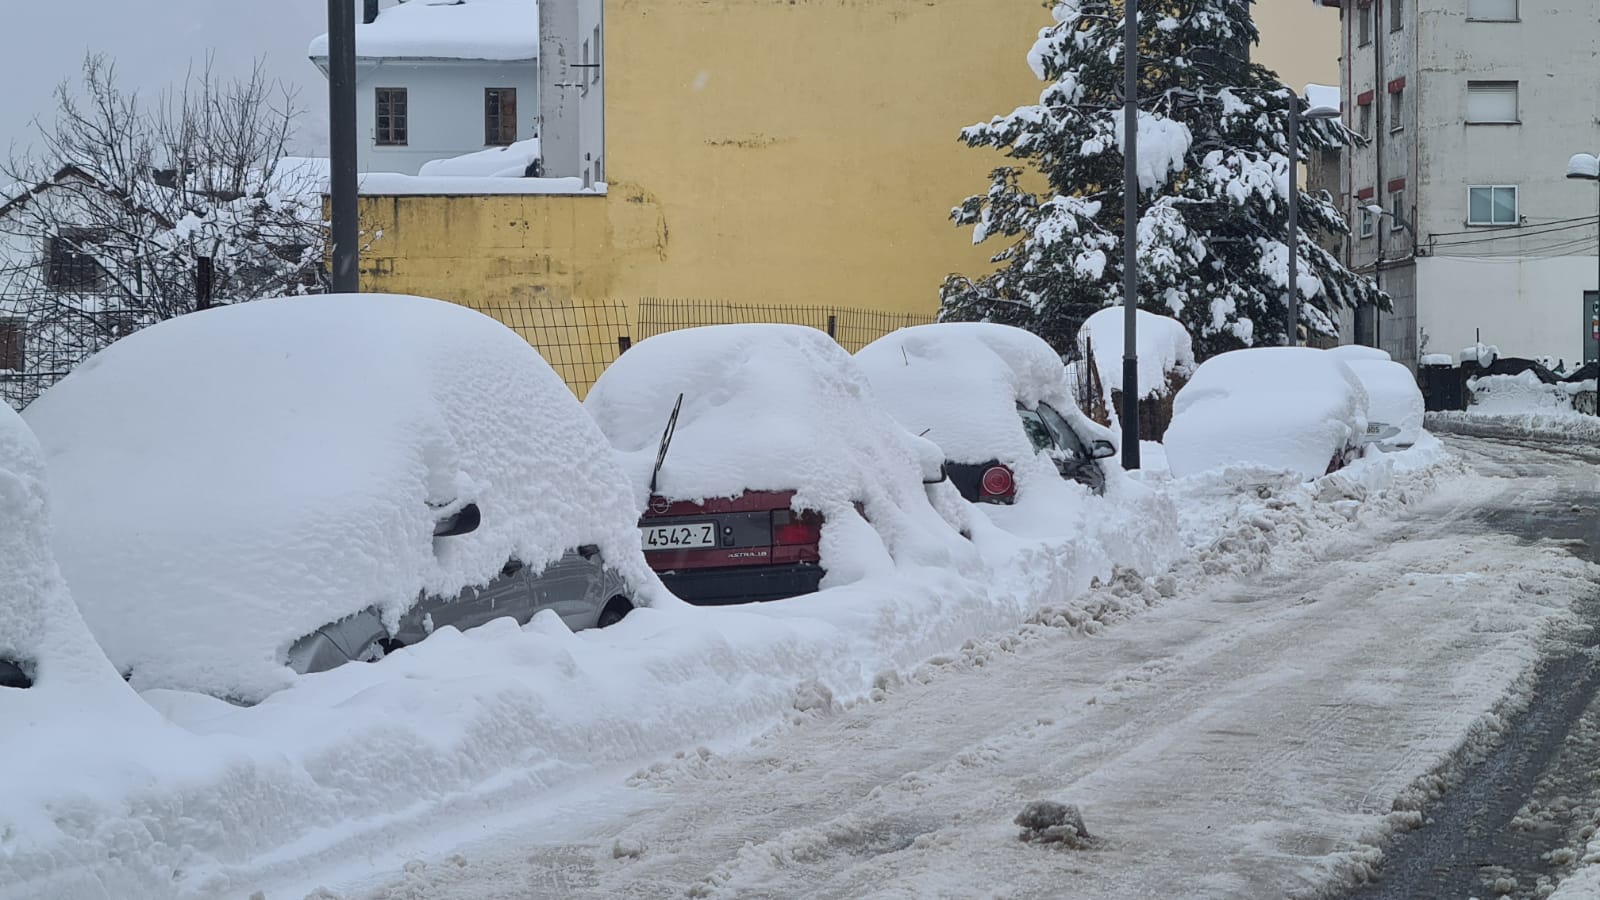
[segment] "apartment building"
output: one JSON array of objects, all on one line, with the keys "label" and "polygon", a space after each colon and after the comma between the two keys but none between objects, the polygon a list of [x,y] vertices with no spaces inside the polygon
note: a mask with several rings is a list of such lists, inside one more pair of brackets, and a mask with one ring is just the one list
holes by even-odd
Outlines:
[{"label": "apartment building", "polygon": [[1571,365],[1600,351],[1600,320],[1597,316],[1597,185],[1564,177],[1571,154],[1600,151],[1600,14],[1591,0],[1317,0],[1340,9],[1345,122],[1370,142],[1345,154],[1341,182],[1352,233],[1345,250],[1351,268],[1373,275],[1394,299],[1394,313],[1358,316],[1354,336],[1413,366],[1421,354],[1456,352],[1478,340],[1498,346],[1504,355],[1556,357]]}]

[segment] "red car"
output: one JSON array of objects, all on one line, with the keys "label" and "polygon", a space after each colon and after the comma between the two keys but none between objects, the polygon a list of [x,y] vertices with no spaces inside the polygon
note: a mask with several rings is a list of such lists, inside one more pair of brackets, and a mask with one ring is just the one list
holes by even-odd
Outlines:
[{"label": "red car", "polygon": [[639,525],[646,559],[667,587],[686,602],[704,605],[778,599],[816,591],[825,572],[820,563],[821,514],[811,511],[794,512],[791,506],[795,492],[747,491],[740,496],[699,502],[677,501],[653,494]]}]

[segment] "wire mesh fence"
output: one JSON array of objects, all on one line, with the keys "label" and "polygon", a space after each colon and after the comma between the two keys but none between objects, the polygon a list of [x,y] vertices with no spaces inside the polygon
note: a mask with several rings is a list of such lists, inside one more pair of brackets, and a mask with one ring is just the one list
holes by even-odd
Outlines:
[{"label": "wire mesh fence", "polygon": [[479,311],[496,319],[528,341],[566,382],[581,400],[600,375],[631,343],[631,333],[629,311],[626,304],[618,301],[595,301],[581,304],[564,303],[475,306]]},{"label": "wire mesh fence", "polygon": [[761,323],[793,324],[815,328],[834,338],[843,348],[852,353],[882,336],[900,328],[934,322],[934,316],[914,313],[904,313],[825,306],[758,305],[721,301],[645,298],[640,301],[637,322],[638,339],[670,331],[707,325]]}]

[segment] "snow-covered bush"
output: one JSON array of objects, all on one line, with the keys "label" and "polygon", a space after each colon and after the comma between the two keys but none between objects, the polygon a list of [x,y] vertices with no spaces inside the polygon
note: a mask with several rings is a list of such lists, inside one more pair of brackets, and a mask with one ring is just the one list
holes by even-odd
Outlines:
[{"label": "snow-covered bush", "polygon": [[1174,418],[1164,444],[1172,472],[1179,476],[1236,465],[1285,470],[1305,479],[1317,478],[1349,460],[1366,429],[1368,400],[1365,389],[1347,364],[1322,350],[1298,347],[1269,347],[1227,352],[1204,362],[1176,397]]},{"label": "snow-covered bush", "polygon": [[[1191,337],[1182,324],[1172,317],[1138,310],[1136,324],[1141,438],[1160,442],[1171,419],[1171,399],[1186,384],[1196,365]],[[1102,309],[1087,320],[1078,333],[1077,344],[1084,377],[1099,388],[1097,408],[1088,411],[1098,421],[1109,426],[1119,421],[1122,408],[1123,355],[1125,340],[1125,309],[1119,306]]]},{"label": "snow-covered bush", "polygon": [[[44,448],[56,487],[55,550],[85,618],[117,667],[132,674],[135,687],[180,687],[254,700],[293,679],[283,662],[289,644],[327,623],[374,605],[391,625],[425,593],[446,595],[490,581],[512,557],[536,572],[570,548],[591,543],[636,586],[656,583],[643,562],[627,480],[603,438],[560,379],[523,339],[486,316],[453,304],[392,294],[269,299],[168,320],[116,343],[52,388],[25,412]],[[436,519],[468,501],[481,507],[483,525],[470,535],[435,542]]]},{"label": "snow-covered bush", "polygon": [[970,566],[976,554],[956,529],[965,528],[971,512],[949,484],[924,486],[925,479],[939,470],[940,449],[902,429],[881,406],[854,359],[820,330],[790,325],[719,325],[658,334],[630,348],[600,376],[583,404],[619,452],[632,482],[636,510],[645,509],[663,430],[680,394],[684,403],[656,485],[657,493],[680,501],[736,496],[746,491],[795,491],[794,508],[816,510],[825,516],[821,549],[829,587],[904,565]]}]

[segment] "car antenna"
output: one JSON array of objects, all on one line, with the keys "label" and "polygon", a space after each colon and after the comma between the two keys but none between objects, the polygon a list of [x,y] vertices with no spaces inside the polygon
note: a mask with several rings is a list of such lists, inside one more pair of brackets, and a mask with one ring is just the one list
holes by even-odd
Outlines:
[{"label": "car antenna", "polygon": [[908,354],[903,344],[901,347],[904,364],[909,368],[909,359]]},{"label": "car antenna", "polygon": [[678,396],[664,431],[659,445],[657,459],[653,470],[649,488],[652,495],[656,495],[659,474],[670,445],[684,398],[684,394],[680,392]]}]

